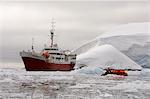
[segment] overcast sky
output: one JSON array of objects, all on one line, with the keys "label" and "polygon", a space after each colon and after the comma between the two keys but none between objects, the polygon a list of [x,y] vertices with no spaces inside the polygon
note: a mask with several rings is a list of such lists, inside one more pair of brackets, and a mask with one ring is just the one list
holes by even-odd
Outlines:
[{"label": "overcast sky", "polygon": [[114,1],[110,2],[100,1],[76,1],[78,2],[73,1],[69,2],[70,1],[56,1],[58,2],[50,1],[26,1],[21,2],[13,2],[15,1],[8,2],[0,1],[0,67],[5,63],[9,64],[10,63],[18,63],[22,62],[19,55],[19,51],[31,49],[32,37],[34,38],[35,48],[37,50],[41,50],[45,43],[49,43],[49,39],[48,36],[50,28],[50,23],[52,18],[54,18],[56,22],[55,40],[61,48],[66,49],[73,49],[88,41],[109,30],[122,24],[132,23],[139,22],[145,22],[150,21],[148,18],[149,17],[148,6],[148,1],[139,1],[141,0],[135,1]]}]

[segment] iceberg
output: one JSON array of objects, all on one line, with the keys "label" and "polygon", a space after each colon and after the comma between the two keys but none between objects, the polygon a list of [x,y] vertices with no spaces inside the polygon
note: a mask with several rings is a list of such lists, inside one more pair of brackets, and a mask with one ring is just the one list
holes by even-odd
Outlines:
[{"label": "iceberg", "polygon": [[94,47],[89,50],[88,51],[77,56],[76,68],[79,68],[87,66],[88,68],[88,66],[93,67],[99,67],[103,69],[109,68],[118,69],[142,69],[142,67],[138,65],[138,64],[133,61],[128,57],[121,52],[119,51],[111,45],[105,44],[106,45],[96,46]]},{"label": "iceberg", "polygon": [[96,46],[99,46],[107,44],[114,46],[114,47],[127,56],[141,66],[144,67],[150,68],[150,58],[149,60],[150,54],[150,22],[146,22],[142,23],[131,23],[119,26],[119,27],[112,29],[112,30],[102,34],[94,39],[89,41],[77,48],[72,51],[73,52],[78,54],[76,55],[79,55],[86,52],[90,50]]}]

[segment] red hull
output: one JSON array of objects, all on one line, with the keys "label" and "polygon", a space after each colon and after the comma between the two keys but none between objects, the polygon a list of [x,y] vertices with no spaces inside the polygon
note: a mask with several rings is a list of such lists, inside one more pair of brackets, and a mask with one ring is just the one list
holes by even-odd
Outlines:
[{"label": "red hull", "polygon": [[22,57],[23,61],[25,65],[26,70],[29,71],[68,71],[73,70],[75,64],[59,64],[49,63],[45,61],[37,59],[26,57]]}]

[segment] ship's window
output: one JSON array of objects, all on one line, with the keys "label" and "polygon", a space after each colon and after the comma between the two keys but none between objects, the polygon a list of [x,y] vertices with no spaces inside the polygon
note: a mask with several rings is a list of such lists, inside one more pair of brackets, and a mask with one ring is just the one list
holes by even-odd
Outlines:
[{"label": "ship's window", "polygon": [[71,59],[77,59],[75,57]]},{"label": "ship's window", "polygon": [[45,50],[51,50],[49,48],[45,48]]},{"label": "ship's window", "polygon": [[60,60],[61,58],[60,57],[56,57],[56,59]]},{"label": "ship's window", "polygon": [[48,53],[50,54],[59,55],[63,55],[60,53]]},{"label": "ship's window", "polygon": [[59,50],[57,49],[50,49],[53,50]]},{"label": "ship's window", "polygon": [[62,55],[60,53],[56,53],[56,55]]},{"label": "ship's window", "polygon": [[45,50],[59,50],[57,49],[53,48],[55,49],[51,48],[53,49],[49,48],[45,48]]}]

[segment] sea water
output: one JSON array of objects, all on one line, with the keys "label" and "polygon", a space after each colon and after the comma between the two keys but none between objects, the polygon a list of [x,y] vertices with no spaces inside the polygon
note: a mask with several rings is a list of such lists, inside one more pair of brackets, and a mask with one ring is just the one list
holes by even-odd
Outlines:
[{"label": "sea water", "polygon": [[48,71],[46,72],[28,72],[24,70],[26,69],[14,69],[6,68],[4,69],[0,69],[0,99],[150,99],[150,70],[148,69],[144,69],[140,74],[136,75],[122,76],[112,75],[102,76],[97,73],[95,74],[86,74],[75,72],[57,72],[59,71],[53,72]]}]

